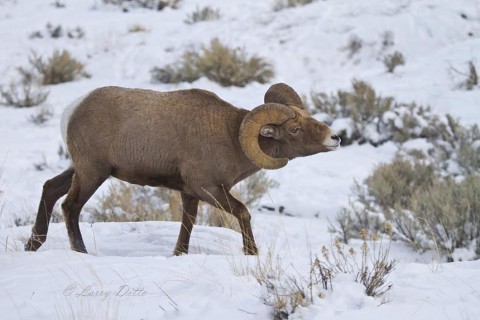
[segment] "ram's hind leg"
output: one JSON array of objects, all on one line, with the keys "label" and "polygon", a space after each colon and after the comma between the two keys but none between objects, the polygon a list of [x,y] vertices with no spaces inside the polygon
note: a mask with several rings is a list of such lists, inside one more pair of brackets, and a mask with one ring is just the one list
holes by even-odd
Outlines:
[{"label": "ram's hind leg", "polygon": [[35,251],[46,241],[49,223],[51,218],[53,208],[58,199],[65,195],[71,187],[74,170],[73,168],[69,168],[59,175],[45,182],[42,193],[41,199],[39,205],[35,223],[32,229],[31,237],[25,245],[25,251]]},{"label": "ram's hind leg", "polygon": [[174,255],[179,255],[188,253],[190,237],[192,230],[196,220],[199,199],[191,196],[184,193],[181,193],[183,207],[182,222],[180,231],[174,252]]},{"label": "ram's hind leg", "polygon": [[73,178],[72,185],[62,206],[64,216],[70,243],[72,250],[79,252],[87,253],[79,227],[79,217],[81,210],[85,204],[103,182],[110,176],[110,169],[102,170],[97,170],[93,172],[91,167],[89,171],[79,170],[76,166]]}]

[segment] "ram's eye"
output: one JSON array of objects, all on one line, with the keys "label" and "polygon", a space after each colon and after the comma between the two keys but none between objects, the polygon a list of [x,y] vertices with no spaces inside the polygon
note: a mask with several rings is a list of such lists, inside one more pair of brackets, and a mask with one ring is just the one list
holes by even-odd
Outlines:
[{"label": "ram's eye", "polygon": [[297,127],[294,127],[290,129],[290,132],[293,134],[295,134],[301,129]]}]

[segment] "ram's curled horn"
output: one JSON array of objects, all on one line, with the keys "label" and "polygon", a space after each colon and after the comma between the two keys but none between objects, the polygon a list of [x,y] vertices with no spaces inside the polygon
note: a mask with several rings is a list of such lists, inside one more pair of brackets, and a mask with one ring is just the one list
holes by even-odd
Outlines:
[{"label": "ram's curled horn", "polygon": [[297,93],[293,88],[288,85],[284,83],[278,83],[273,85],[269,88],[265,94],[264,99],[264,103],[277,103],[289,106],[293,106],[304,109],[304,107],[301,99]]},{"label": "ram's curled horn", "polygon": [[266,169],[277,169],[285,166],[288,162],[288,158],[273,158],[263,152],[259,144],[258,138],[259,138],[261,128],[266,125],[279,125],[290,119],[296,118],[296,113],[291,109],[282,104],[272,103],[268,103],[257,107],[247,114],[247,115],[242,122],[240,129],[240,142],[242,149],[249,160],[253,162],[258,167]]}]

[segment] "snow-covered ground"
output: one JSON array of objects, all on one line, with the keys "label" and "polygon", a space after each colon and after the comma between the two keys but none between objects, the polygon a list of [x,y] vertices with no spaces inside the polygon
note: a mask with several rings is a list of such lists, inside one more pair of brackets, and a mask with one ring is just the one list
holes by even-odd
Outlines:
[{"label": "snow-covered ground", "polygon": [[[300,275],[308,267],[310,254],[319,255],[321,247],[332,243],[327,224],[348,201],[354,179],[362,181],[377,164],[391,160],[398,148],[390,142],[377,148],[367,145],[345,147],[336,152],[291,161],[287,167],[267,174],[280,184],[261,200],[261,204],[276,207],[283,205],[293,218],[252,208],[254,233],[260,250],[260,257],[244,257],[241,252],[241,236],[230,230],[199,226],[194,228],[190,255],[171,257],[180,225],[172,222],[81,224],[89,256],[70,252],[64,224],[53,224],[46,244],[36,253],[23,252],[22,247],[31,227],[13,227],[15,218],[27,219],[35,213],[43,183],[69,165],[57,155],[61,142],[59,123],[62,109],[76,98],[97,87],[108,85],[149,88],[161,91],[195,87],[211,90],[234,105],[250,109],[260,104],[270,84],[253,83],[244,88],[224,87],[203,78],[191,84],[166,85],[150,83],[149,69],[174,62],[187,48],[199,48],[215,37],[230,46],[244,47],[248,53],[263,56],[274,65],[276,74],[273,82],[287,82],[303,95],[315,90],[329,92],[350,88],[352,79],[366,80],[381,94],[430,106],[437,113],[449,112],[466,124],[480,123],[480,89],[469,91],[457,89],[462,77],[456,70],[466,72],[468,60],[480,64],[480,0],[357,0],[317,1],[307,6],[273,12],[273,1],[237,0],[183,0],[178,10],[166,9],[160,12],[135,8],[126,13],[99,0],[68,0],[63,8],[56,8],[51,0],[0,0],[0,86],[18,78],[17,67],[27,65],[31,49],[42,55],[50,55],[54,49],[67,49],[84,64],[91,78],[47,87],[51,94],[45,104],[54,110],[54,117],[41,127],[27,120],[40,107],[21,109],[0,106],[0,188],[4,204],[0,217],[0,305],[1,319],[159,319],[209,319],[213,317],[235,319],[270,319],[271,308],[264,303],[267,292],[247,270],[265,262],[270,255],[281,268],[297,270]],[[480,312],[480,261],[442,264],[431,253],[419,254],[399,243],[393,243],[389,254],[400,261],[389,279],[393,286],[387,303],[366,296],[360,286],[347,277],[335,278],[332,289],[310,307],[301,308],[291,317],[297,319],[477,319]],[[47,23],[69,29],[79,26],[86,32],[83,39],[58,38],[29,39],[33,31],[44,31]],[[220,9],[221,20],[188,25],[183,22],[188,13],[205,5]],[[401,51],[407,61],[392,74],[387,73],[382,62],[383,55]],[[345,48],[353,35],[362,40],[362,49],[351,58]],[[393,35],[393,46],[383,49],[381,35],[388,31]],[[148,31],[137,33],[127,32],[132,25],[142,25]],[[40,162],[46,166],[41,172],[34,167]]]}]

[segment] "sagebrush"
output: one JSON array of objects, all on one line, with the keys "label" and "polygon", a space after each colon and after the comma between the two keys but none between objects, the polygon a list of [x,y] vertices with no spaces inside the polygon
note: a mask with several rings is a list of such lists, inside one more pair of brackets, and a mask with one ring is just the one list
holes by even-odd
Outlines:
[{"label": "sagebrush", "polygon": [[405,64],[405,59],[402,53],[398,51],[396,51],[392,54],[390,54],[385,57],[383,61],[384,64],[387,69],[387,72],[392,73],[393,73],[396,67]]},{"label": "sagebrush", "polygon": [[74,28],[65,28],[60,25],[54,25],[48,22],[44,31],[36,31],[30,34],[29,38],[33,39],[38,38],[42,38],[49,37],[55,39],[64,37],[65,35],[71,39],[79,39],[84,38],[85,32],[82,28],[78,26]]},{"label": "sagebrush", "polygon": [[180,221],[181,217],[175,216],[168,209],[171,195],[168,190],[160,188],[154,188],[135,185],[120,181],[116,181],[111,183],[108,190],[104,195],[97,197],[98,203],[94,206],[89,206],[84,209],[89,213],[91,221],[104,222],[149,221],[149,220],[158,221]]},{"label": "sagebrush", "polygon": [[198,22],[207,21],[217,20],[220,19],[220,11],[217,9],[213,9],[208,6],[206,6],[202,8],[197,8],[196,10],[186,16],[188,17],[183,21],[188,24],[193,24]]},{"label": "sagebrush", "polygon": [[128,32],[131,33],[141,33],[149,31],[143,26],[139,24],[134,24],[128,28]]},{"label": "sagebrush", "polygon": [[309,4],[315,1],[316,0],[276,0],[273,8],[275,12],[276,11],[279,11],[287,8],[291,8],[304,5]]},{"label": "sagebrush", "polygon": [[0,104],[11,106],[18,108],[26,108],[35,106],[39,105],[43,103],[47,100],[49,92],[42,89],[35,85],[35,81],[30,77],[24,77],[20,83],[11,82],[7,88],[0,87],[0,93],[1,97]]},{"label": "sagebrush", "polygon": [[465,78],[459,85],[460,88],[463,88],[467,90],[472,90],[479,85],[478,73],[477,72],[476,66],[472,60],[468,61],[468,70],[467,74],[461,73]]},{"label": "sagebrush", "polygon": [[263,58],[254,55],[249,57],[244,49],[240,48],[231,48],[223,44],[216,38],[210,42],[210,47],[203,47],[200,51],[194,50],[188,50],[184,52],[181,59],[178,63],[160,68],[156,67],[151,70],[152,80],[156,82],[167,83],[192,82],[203,76],[224,86],[237,86],[242,87],[251,82],[267,83],[274,75],[272,66]]},{"label": "sagebrush", "polygon": [[389,141],[400,143],[413,139],[422,138],[432,141],[443,141],[452,136],[451,128],[460,126],[456,120],[449,116],[441,117],[433,113],[430,107],[418,105],[414,102],[408,103],[397,102],[393,97],[379,95],[369,84],[363,81],[353,80],[351,91],[340,90],[336,93],[330,94],[319,92],[312,92],[310,97],[313,104],[310,108],[312,112],[321,114],[325,123],[335,128],[342,140],[342,145],[349,145],[355,142],[361,143],[368,143],[377,146]]},{"label": "sagebrush", "polygon": [[19,72],[26,74],[32,74],[32,77],[40,77],[42,85],[47,85],[56,84],[73,81],[79,78],[85,77],[89,77],[89,75],[84,69],[84,65],[80,62],[71,56],[70,52],[66,50],[59,51],[55,50],[52,55],[45,60],[34,51],[29,58],[29,62],[33,70],[33,71],[23,68],[19,68]]},{"label": "sagebrush", "polygon": [[384,243],[382,238],[379,238],[376,233],[369,234],[366,229],[361,229],[358,234],[362,241],[359,258],[357,252],[353,247],[347,248],[337,240],[328,248],[323,246],[321,252],[321,257],[316,257],[313,267],[316,277],[321,279],[325,290],[328,288],[328,282],[331,287],[331,279],[337,274],[352,274],[354,281],[364,285],[366,295],[377,298],[379,297],[384,298],[385,294],[392,288],[392,284],[387,281],[388,276],[394,269],[398,261],[394,259],[389,258],[392,228],[391,224],[388,223],[384,225],[385,234],[388,236],[388,244]]},{"label": "sagebrush", "polygon": [[[108,191],[104,195],[96,197],[98,203],[94,206],[89,206],[84,210],[89,213],[91,221],[111,222],[114,221],[146,221],[150,220],[159,221],[181,221],[183,212],[180,193],[163,188],[156,188],[144,186],[139,186],[120,181],[115,181],[110,184]],[[276,187],[276,183],[267,177],[262,171],[244,180],[234,187],[232,194],[246,205],[251,206],[255,205],[262,196],[271,188]],[[233,216],[219,209],[200,202],[197,219],[198,224],[229,228],[235,230],[240,230],[237,219]]]},{"label": "sagebrush", "polygon": [[457,179],[450,175],[441,175],[435,165],[421,160],[409,160],[398,158],[391,163],[378,166],[368,178],[364,181],[364,185],[356,184],[355,193],[355,198],[348,207],[343,209],[337,218],[340,228],[335,230],[342,234],[343,239],[347,241],[363,228],[374,232],[381,232],[380,227],[384,221],[389,221],[393,224],[392,233],[394,238],[405,241],[420,250],[439,250],[451,262],[454,258],[455,249],[466,249],[471,251],[473,256],[479,256],[480,252],[478,240],[480,236],[480,176],[472,174],[463,176]]},{"label": "sagebrush", "polygon": [[181,0],[124,0],[101,0],[106,4],[110,4],[120,6],[124,11],[128,11],[129,8],[141,8],[157,10],[162,10],[166,8],[178,9],[181,2]]},{"label": "sagebrush", "polygon": [[354,57],[357,53],[359,53],[362,48],[364,44],[364,41],[359,37],[355,35],[352,35],[349,39],[347,45],[341,49],[348,52],[348,58],[350,59]]},{"label": "sagebrush", "polygon": [[52,108],[44,106],[37,109],[35,113],[29,115],[28,120],[33,123],[39,125],[41,125],[45,123],[52,118],[54,113]]},{"label": "sagebrush", "polygon": [[[352,281],[362,284],[365,288],[365,294],[372,297],[381,299],[382,303],[388,301],[387,292],[391,291],[392,285],[387,279],[395,267],[398,261],[389,258],[391,238],[387,238],[387,242],[373,234],[369,236],[367,230],[362,230],[360,235],[362,239],[359,255],[353,247],[347,248],[335,239],[329,246],[323,246],[318,255],[310,257],[310,264],[300,272],[290,265],[286,266],[278,255],[274,255],[271,248],[264,257],[259,257],[254,266],[245,268],[238,273],[252,275],[264,287],[263,302],[272,307],[272,319],[287,319],[297,311],[299,307],[306,307],[317,302],[319,297],[323,297],[330,291],[335,291],[335,277],[340,274],[346,274],[351,276]],[[385,227],[388,234],[392,228],[388,223]]]}]

